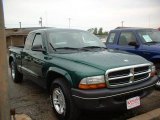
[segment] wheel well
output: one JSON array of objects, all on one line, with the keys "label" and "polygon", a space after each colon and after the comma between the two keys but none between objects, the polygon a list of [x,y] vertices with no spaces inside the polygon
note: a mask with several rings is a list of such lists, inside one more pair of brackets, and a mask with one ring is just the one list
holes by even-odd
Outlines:
[{"label": "wheel well", "polygon": [[153,62],[155,64],[160,63],[160,59],[155,59],[150,62]]},{"label": "wheel well", "polygon": [[9,58],[9,66],[13,60],[13,57],[11,55]]},{"label": "wheel well", "polygon": [[[47,90],[50,90],[50,87],[53,81],[57,78],[62,78],[67,79],[62,75],[56,72],[52,71],[50,71],[49,73],[48,71],[47,78]],[[69,82],[67,80],[65,81],[68,82],[69,85]]]},{"label": "wheel well", "polygon": [[151,61],[152,62],[153,62],[154,66],[155,64],[156,69],[160,69],[160,59],[155,59]]}]

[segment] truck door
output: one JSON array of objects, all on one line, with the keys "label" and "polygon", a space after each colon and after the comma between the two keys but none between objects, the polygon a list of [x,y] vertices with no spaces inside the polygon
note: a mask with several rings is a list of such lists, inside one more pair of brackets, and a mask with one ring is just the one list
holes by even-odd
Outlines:
[{"label": "truck door", "polygon": [[31,58],[30,53],[33,40],[35,36],[35,33],[32,32],[31,34],[30,32],[26,39],[25,45],[23,51],[21,53],[22,62],[21,69],[24,75],[28,76],[32,75],[31,74],[29,63],[32,61]]},{"label": "truck door", "polygon": [[35,82],[40,85],[42,86],[44,85],[43,82],[44,84],[43,78],[44,78],[43,74],[42,70],[43,72],[43,68],[45,63],[44,59],[46,55],[43,52],[45,51],[43,41],[42,33],[36,33],[35,37],[33,41],[32,46],[30,53],[30,58],[31,56],[32,61],[28,64],[32,73],[35,78]]},{"label": "truck door", "polygon": [[140,48],[139,44],[136,38],[135,33],[131,32],[132,31],[128,32],[129,31],[125,32],[121,32],[118,39],[116,49],[129,52],[136,54],[141,55]]}]

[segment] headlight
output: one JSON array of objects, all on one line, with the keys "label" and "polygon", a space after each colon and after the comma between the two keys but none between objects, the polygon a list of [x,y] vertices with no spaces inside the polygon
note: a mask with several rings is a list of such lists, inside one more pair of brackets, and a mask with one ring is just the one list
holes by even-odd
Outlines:
[{"label": "headlight", "polygon": [[91,77],[88,77],[81,80],[79,86],[80,89],[94,89],[107,87],[106,86],[105,80],[104,76],[95,76]]}]

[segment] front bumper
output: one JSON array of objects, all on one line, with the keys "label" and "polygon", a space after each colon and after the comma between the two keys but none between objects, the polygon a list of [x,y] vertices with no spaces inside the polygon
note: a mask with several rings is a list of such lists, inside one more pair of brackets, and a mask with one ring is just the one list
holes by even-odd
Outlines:
[{"label": "front bumper", "polygon": [[90,90],[81,90],[72,88],[72,95],[74,99],[76,106],[83,109],[95,110],[110,109],[120,107],[126,107],[126,100],[133,97],[137,96],[141,96],[139,97],[142,98],[146,96],[151,93],[158,79],[158,77],[156,76],[151,78],[150,78],[144,82],[143,80],[143,82],[132,85],[119,88],[113,88]]}]

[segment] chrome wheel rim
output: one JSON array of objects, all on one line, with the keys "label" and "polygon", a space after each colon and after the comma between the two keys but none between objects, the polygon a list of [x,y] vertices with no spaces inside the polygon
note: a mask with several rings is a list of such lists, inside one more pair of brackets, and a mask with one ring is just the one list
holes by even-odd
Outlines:
[{"label": "chrome wheel rim", "polygon": [[58,114],[64,114],[65,116],[66,106],[64,95],[61,89],[59,88],[55,88],[53,91],[53,103],[54,107]]},{"label": "chrome wheel rim", "polygon": [[13,80],[15,77],[15,68],[13,63],[11,63],[11,73]]}]

